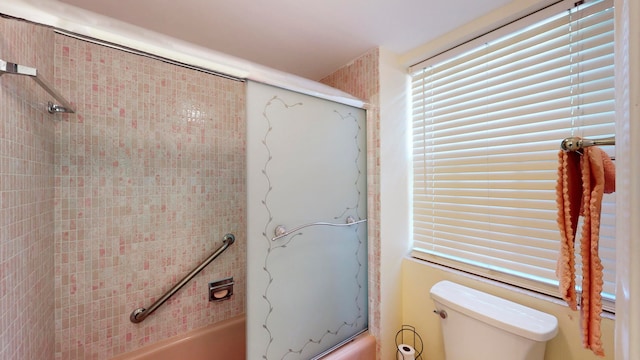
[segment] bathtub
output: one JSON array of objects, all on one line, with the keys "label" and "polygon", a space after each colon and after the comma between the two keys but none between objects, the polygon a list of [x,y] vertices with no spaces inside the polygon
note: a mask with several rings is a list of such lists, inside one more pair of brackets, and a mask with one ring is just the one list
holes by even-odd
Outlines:
[{"label": "bathtub", "polygon": [[[116,357],[111,360],[180,360],[184,359],[195,360],[210,360],[214,359],[235,360],[246,360],[246,354],[245,315],[237,317],[195,330],[180,336],[158,342],[140,349]],[[375,360],[375,338],[367,333],[363,333],[342,347],[321,359],[323,360]]]}]

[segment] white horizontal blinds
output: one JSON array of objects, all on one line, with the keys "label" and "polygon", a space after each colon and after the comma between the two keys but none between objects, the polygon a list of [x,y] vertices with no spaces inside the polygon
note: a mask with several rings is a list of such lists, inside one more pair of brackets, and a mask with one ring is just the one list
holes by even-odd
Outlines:
[{"label": "white horizontal blinds", "polygon": [[[613,13],[607,4],[601,2],[566,12],[448,60],[435,64],[413,73],[413,126],[414,190],[413,205],[414,256],[464,268],[470,265],[481,268],[484,274],[549,293],[557,293],[555,271],[559,245],[559,232],[556,221],[555,186],[559,145],[562,139],[571,135],[589,137],[609,136],[614,134],[613,100]],[[614,199],[612,195],[603,206],[601,238],[606,274],[605,292],[614,294]]]},{"label": "white horizontal blinds", "polygon": [[[595,138],[614,135],[614,110],[613,15],[613,8],[598,13],[586,16],[584,20],[579,12],[572,17],[576,24],[571,48],[572,58],[572,72],[573,80],[572,123],[572,128],[577,136]],[[603,297],[611,301],[615,300],[615,193],[603,197],[600,232],[600,245],[599,250],[604,269],[604,282]],[[581,260],[578,247],[576,247],[577,263],[581,265]],[[578,278],[577,283],[581,284],[581,272],[578,266]],[[615,151],[611,148],[607,149],[613,156]],[[583,107],[590,105],[588,111]],[[583,225],[580,221],[578,230]],[[582,99],[588,97],[587,102]]]}]

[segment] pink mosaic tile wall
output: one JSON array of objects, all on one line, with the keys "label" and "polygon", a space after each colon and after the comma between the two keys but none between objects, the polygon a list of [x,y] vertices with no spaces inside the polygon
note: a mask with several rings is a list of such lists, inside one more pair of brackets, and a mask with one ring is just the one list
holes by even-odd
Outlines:
[{"label": "pink mosaic tile wall", "polygon": [[[379,68],[379,51],[376,47],[354,61],[326,77],[321,82],[346,92],[364,100],[368,103],[367,112],[367,130],[368,204],[369,264],[369,329],[378,340],[380,336],[380,261],[380,198],[379,194],[380,190],[380,127],[379,96],[380,91]],[[377,355],[380,359],[380,352],[381,341],[377,341]]]},{"label": "pink mosaic tile wall", "polygon": [[[58,35],[47,28],[0,17],[0,59],[37,67],[77,107],[76,115],[50,115],[43,110],[48,96],[27,78],[0,76],[0,359],[107,359],[143,346],[245,312],[245,193],[244,84]],[[369,174],[370,290],[370,325],[374,334],[379,334],[379,234],[378,167],[379,109],[378,50],[372,51],[322,81],[369,101]],[[150,304],[221,244],[221,237],[228,232],[236,234],[237,242],[174,297],[141,324],[129,323],[129,314],[133,309]],[[233,275],[236,283],[234,299],[220,303],[207,302],[206,283]]]},{"label": "pink mosaic tile wall", "polygon": [[[0,359],[23,360],[42,360],[53,359],[55,337],[54,332],[54,286],[53,282],[54,256],[54,137],[56,116],[48,114],[46,110],[47,95],[30,79],[13,75],[3,75],[0,79]],[[10,62],[37,68],[39,74],[53,81],[53,63],[48,55],[53,53],[53,34],[50,30],[22,22],[0,17],[0,59]]]},{"label": "pink mosaic tile wall", "polygon": [[[245,309],[245,231],[245,84],[56,34],[54,51],[56,84],[77,106],[77,114],[68,116],[56,127],[55,162],[55,310],[55,359],[105,359],[243,313]],[[234,233],[238,241],[140,325],[131,323],[128,316],[135,308],[148,306],[220,246],[225,233]],[[235,293],[230,301],[208,302],[207,283],[231,276],[235,278]]]}]

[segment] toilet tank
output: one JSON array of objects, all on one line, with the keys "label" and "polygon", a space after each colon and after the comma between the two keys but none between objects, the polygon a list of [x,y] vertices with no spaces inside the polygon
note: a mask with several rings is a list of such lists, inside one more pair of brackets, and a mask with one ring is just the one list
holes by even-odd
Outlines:
[{"label": "toilet tank", "polygon": [[441,324],[446,360],[543,360],[547,341],[551,339],[558,333],[558,320],[552,315],[467,287],[448,281],[440,281],[432,287],[430,293],[436,305],[436,312],[441,314]]}]

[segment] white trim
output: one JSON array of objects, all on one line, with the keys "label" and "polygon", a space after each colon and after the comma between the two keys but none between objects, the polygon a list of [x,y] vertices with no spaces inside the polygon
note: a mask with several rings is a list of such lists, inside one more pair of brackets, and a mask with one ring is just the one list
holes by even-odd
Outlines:
[{"label": "white trim", "polygon": [[[456,46],[450,49],[426,59],[410,67],[408,72],[412,73],[427,67],[455,57],[477,48],[483,44],[496,40],[525,28],[548,18],[562,13],[563,11],[575,8],[575,0],[564,0],[533,12],[526,16],[501,26],[485,34]],[[602,3],[591,7],[590,13],[599,11],[606,6],[609,2]]]},{"label": "white trim", "polygon": [[191,65],[240,79],[251,80],[340,103],[360,108],[365,108],[365,102],[344,92],[318,82],[273,69],[154,32],[53,0],[1,0],[0,5],[0,13],[9,16],[48,26],[78,35],[119,45],[180,63]]},{"label": "white trim", "polygon": [[485,43],[498,39],[506,35],[510,34],[527,26],[541,21],[572,7],[574,2],[573,0],[565,0],[558,3],[554,4],[538,11],[532,13],[522,18],[501,26],[489,32],[474,39],[465,42],[441,53],[430,57],[410,67],[408,72],[412,73],[420,70],[433,64],[438,63],[462,54],[478,47]]},{"label": "white trim", "polygon": [[529,0],[525,1],[513,1],[508,4],[455,29],[448,33],[431,41],[411,50],[401,56],[400,61],[408,68],[424,60],[445,52],[453,47],[482,36],[500,27],[527,16],[527,15],[551,5],[552,5],[560,0]]},{"label": "white trim", "polygon": [[616,261],[617,273],[616,312],[626,315],[615,322],[615,360],[631,360],[640,358],[640,344],[637,340],[640,335],[640,267],[640,224],[638,220],[640,214],[640,161],[637,157],[640,152],[640,72],[637,65],[640,60],[640,24],[637,20],[640,16],[640,2],[633,0],[615,0],[616,35],[617,39],[615,49],[616,75],[616,190],[618,194],[616,206],[617,217],[616,222],[617,238]]}]

